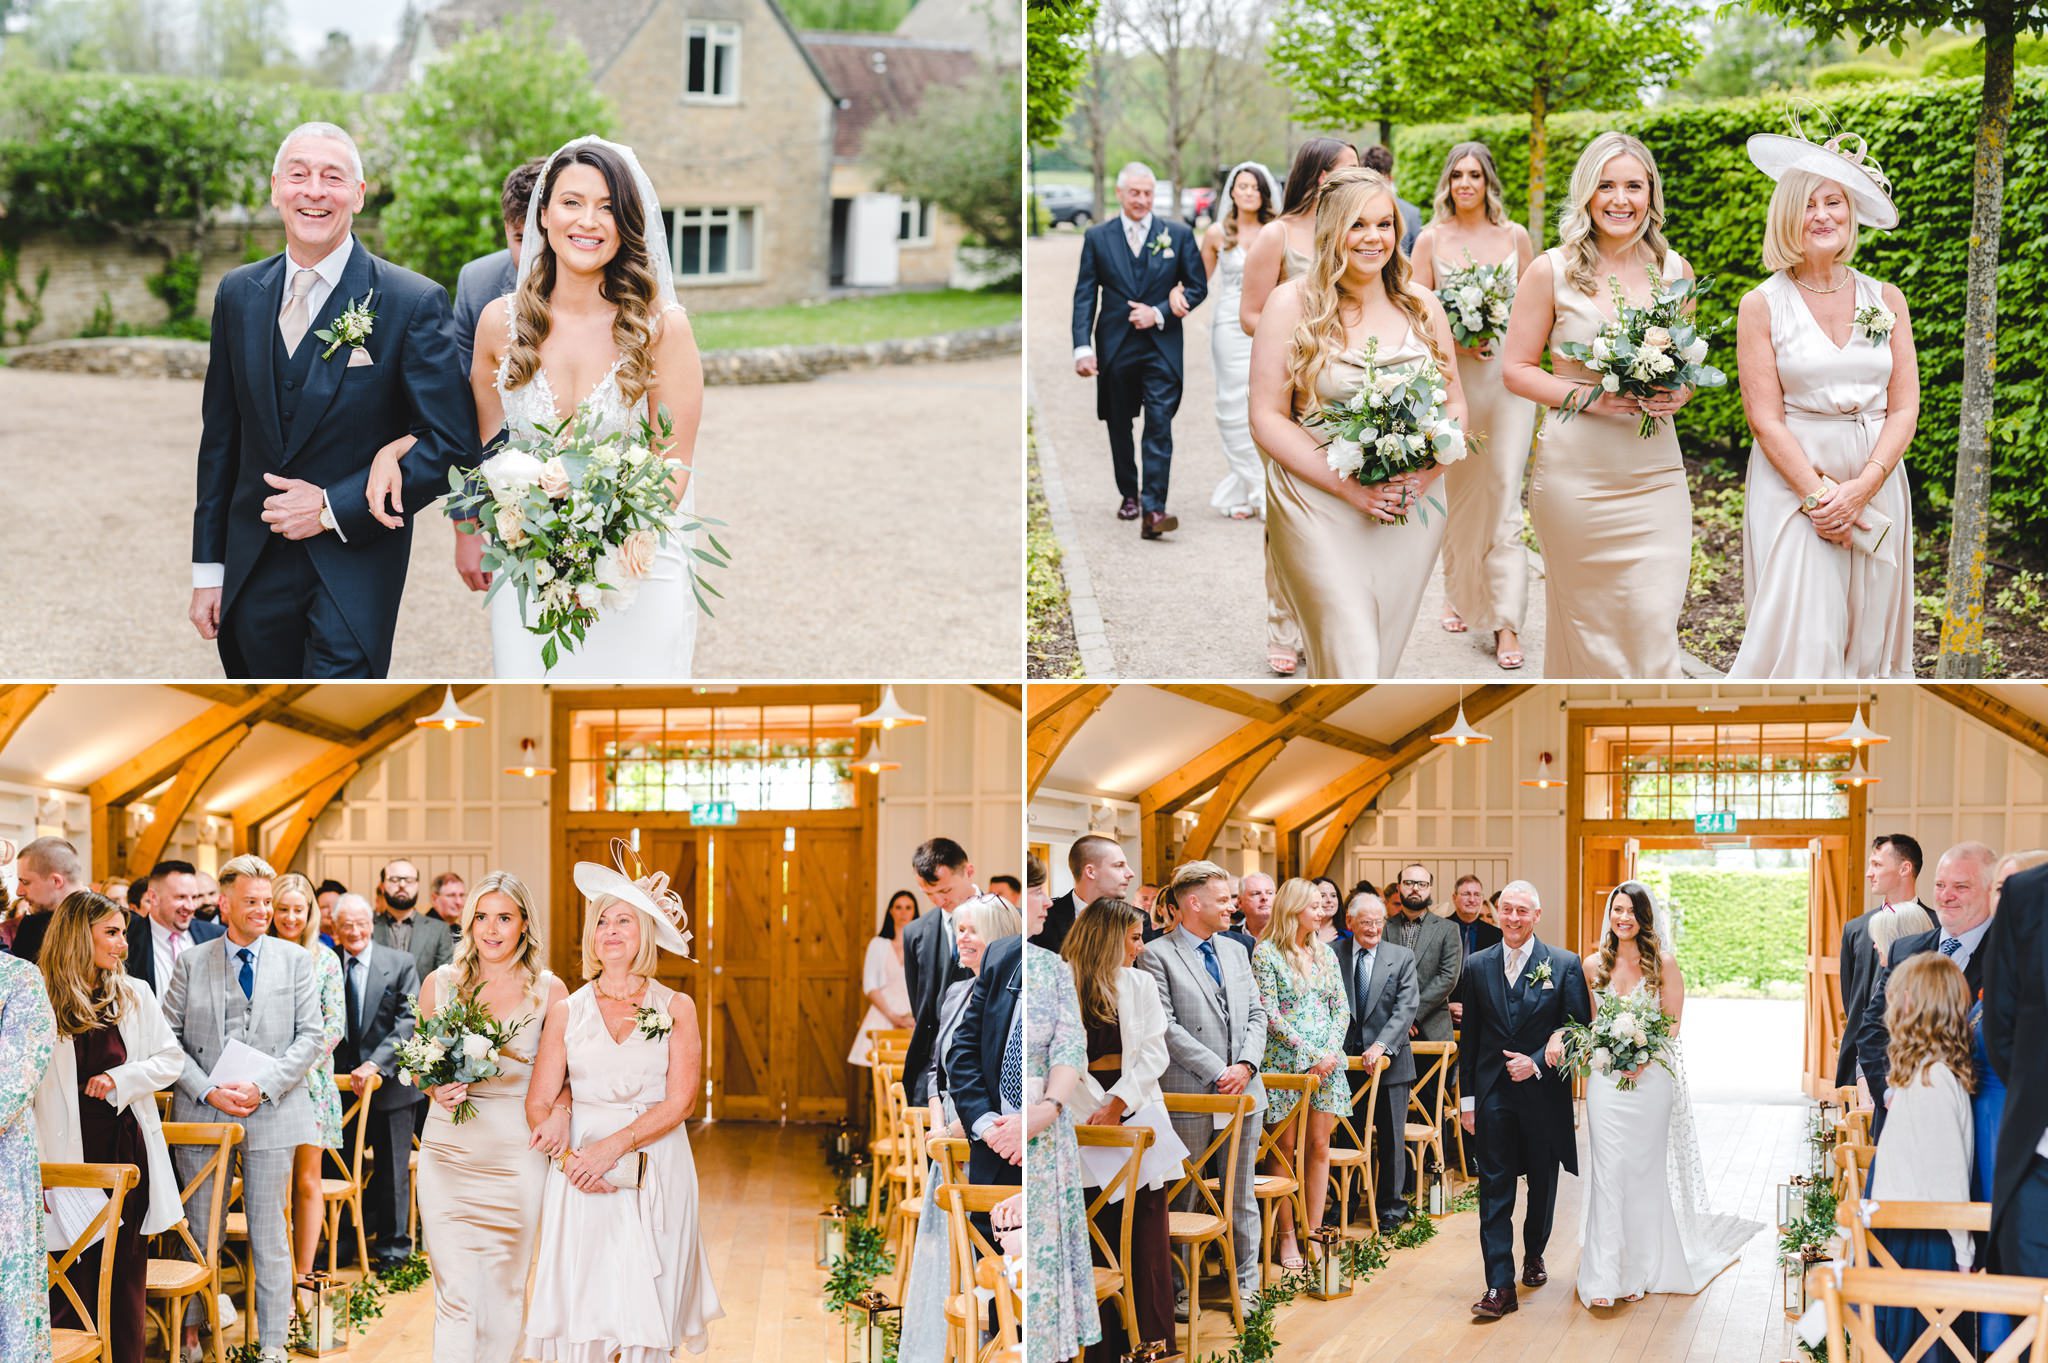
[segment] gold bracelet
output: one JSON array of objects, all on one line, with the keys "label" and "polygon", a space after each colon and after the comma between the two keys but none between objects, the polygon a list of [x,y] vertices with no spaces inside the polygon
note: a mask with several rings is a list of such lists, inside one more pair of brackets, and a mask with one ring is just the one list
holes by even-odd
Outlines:
[{"label": "gold bracelet", "polygon": [[1875,466],[1879,468],[1881,482],[1888,478],[1892,468],[1875,457],[1866,459],[1865,467]]}]

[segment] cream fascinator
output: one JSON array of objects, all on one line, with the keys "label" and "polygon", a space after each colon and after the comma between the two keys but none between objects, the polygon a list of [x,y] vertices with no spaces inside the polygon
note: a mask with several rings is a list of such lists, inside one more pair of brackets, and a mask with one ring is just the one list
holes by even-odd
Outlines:
[{"label": "cream fascinator", "polygon": [[609,841],[614,867],[580,860],[573,868],[573,881],[577,889],[592,900],[611,898],[638,910],[651,925],[658,946],[688,959],[691,935],[687,928],[687,914],[680,896],[670,889],[667,873],[647,871],[625,840],[614,837]]},{"label": "cream fascinator", "polygon": [[1791,171],[1806,171],[1841,184],[1848,193],[1861,223],[1879,229],[1895,228],[1900,218],[1892,197],[1892,185],[1858,133],[1839,132],[1818,143],[1806,136],[1800,121],[1800,107],[1826,121],[1825,111],[1810,101],[1800,101],[1786,112],[1792,134],[1757,133],[1747,140],[1747,153],[1756,167],[1775,182]]}]

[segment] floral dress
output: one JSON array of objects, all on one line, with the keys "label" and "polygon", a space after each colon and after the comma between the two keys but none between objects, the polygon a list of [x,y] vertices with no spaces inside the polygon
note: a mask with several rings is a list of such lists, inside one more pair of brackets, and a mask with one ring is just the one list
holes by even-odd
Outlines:
[{"label": "floral dress", "polygon": [[0,1315],[0,1358],[10,1363],[48,1363],[51,1357],[48,1264],[45,1243],[38,1142],[32,1104],[52,1055],[56,1037],[54,1018],[39,971],[31,964],[11,956],[0,956],[0,1301],[10,1304]]},{"label": "floral dress", "polygon": [[337,952],[317,946],[312,952],[316,965],[316,982],[322,1017],[322,1054],[307,1074],[306,1085],[314,1109],[322,1148],[340,1150],[344,1143],[341,1101],[334,1076],[332,1054],[345,1032],[345,1002],[342,967]]},{"label": "floral dress", "polygon": [[[1025,1357],[1050,1363],[1072,1358],[1101,1338],[1079,1152],[1070,1115],[1062,1110],[1051,1125],[1028,1142],[1026,1151],[1027,1259],[1025,1278]],[[1064,1065],[1085,1073],[1088,1064],[1086,1036],[1071,970],[1057,955],[1026,942],[1022,962],[1027,1087],[1040,1092],[1054,1067]]]},{"label": "floral dress", "polygon": [[[1313,939],[1308,945],[1315,962],[1305,979],[1271,942],[1261,941],[1251,956],[1253,970],[1267,1017],[1267,1045],[1263,1069],[1276,1073],[1304,1074],[1312,1065],[1332,1055],[1341,1056],[1349,1019],[1349,1007],[1336,957],[1328,944]],[[1341,1115],[1351,1110],[1351,1095],[1346,1069],[1339,1065],[1310,1096],[1314,1110]],[[1298,1097],[1293,1091],[1269,1090],[1266,1122],[1271,1126],[1287,1119]]]}]

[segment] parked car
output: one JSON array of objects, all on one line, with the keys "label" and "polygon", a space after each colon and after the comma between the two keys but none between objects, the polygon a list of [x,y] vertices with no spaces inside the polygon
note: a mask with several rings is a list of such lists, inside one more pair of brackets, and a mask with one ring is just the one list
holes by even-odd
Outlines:
[{"label": "parked car", "polygon": [[1213,187],[1201,187],[1183,191],[1181,203],[1181,216],[1191,224],[1211,213],[1217,193]]},{"label": "parked car", "polygon": [[1046,211],[1049,225],[1071,224],[1078,230],[1085,231],[1095,220],[1092,192],[1084,188],[1060,185],[1048,185],[1037,188],[1037,196]]}]

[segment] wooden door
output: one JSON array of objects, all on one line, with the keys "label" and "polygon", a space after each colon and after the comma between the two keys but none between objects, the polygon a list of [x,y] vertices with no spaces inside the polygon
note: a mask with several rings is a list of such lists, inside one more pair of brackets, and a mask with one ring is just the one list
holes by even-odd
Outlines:
[{"label": "wooden door", "polygon": [[786,930],[777,935],[790,947],[786,967],[779,975],[791,986],[777,991],[780,1046],[778,1050],[789,1119],[805,1121],[828,1120],[849,1113],[847,1051],[865,1001],[848,963],[858,963],[865,948],[864,917],[858,906],[861,835],[858,829],[798,829],[790,867]]},{"label": "wooden door", "polygon": [[1848,839],[1837,836],[1822,836],[1808,842],[1810,883],[1807,920],[1809,931],[1804,1072],[1808,1096],[1821,1097],[1833,1091],[1844,1013],[1841,985],[1840,940],[1847,918],[1855,913]]},{"label": "wooden door", "polygon": [[716,1117],[779,1121],[785,1114],[772,1056],[776,1006],[793,990],[776,987],[777,957],[782,952],[785,863],[781,830],[724,828],[713,835],[710,862],[713,887],[711,915],[712,1025],[710,1050]]},{"label": "wooden door", "polygon": [[1640,842],[1637,838],[1625,836],[1594,836],[1583,839],[1580,881],[1581,902],[1577,906],[1577,922],[1559,933],[1559,939],[1570,941],[1578,954],[1585,955],[1597,949],[1603,929],[1606,903],[1617,886],[1635,877]]},{"label": "wooden door", "polygon": [[[688,915],[684,926],[691,934],[691,959],[681,960],[666,950],[658,955],[657,978],[670,987],[689,995],[697,1006],[700,1034],[708,1034],[709,1018],[705,1002],[707,983],[704,962],[707,945],[703,906],[698,895],[700,859],[704,850],[695,834],[689,829],[643,830],[639,856],[647,871],[666,872]],[[568,855],[561,863],[551,938],[551,966],[573,992],[582,982],[580,959],[586,902],[573,884],[573,863],[581,860],[612,866],[611,832],[579,828],[568,833]]]}]

